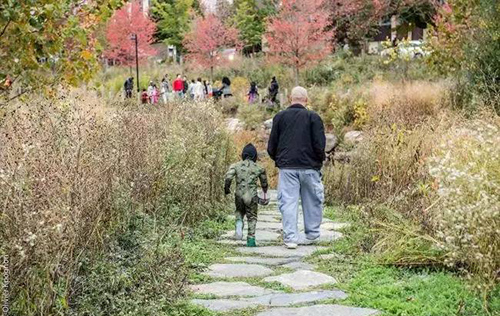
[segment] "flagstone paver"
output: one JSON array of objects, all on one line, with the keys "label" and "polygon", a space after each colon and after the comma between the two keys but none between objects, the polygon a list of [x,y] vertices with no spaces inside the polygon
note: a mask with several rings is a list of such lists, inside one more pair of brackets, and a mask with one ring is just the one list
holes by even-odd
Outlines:
[{"label": "flagstone paver", "polygon": [[288,286],[296,290],[302,290],[322,285],[329,284],[335,284],[337,281],[332,277],[328,275],[322,273],[306,270],[298,270],[298,271],[291,273],[268,277],[264,278],[263,281],[268,282],[277,282],[283,285]]},{"label": "flagstone paver", "polygon": [[297,261],[298,262],[293,262],[285,264],[282,266],[284,267],[296,270],[314,270],[316,267],[313,265],[305,262]]},{"label": "flagstone paver", "polygon": [[300,246],[296,249],[290,250],[292,249],[287,249],[283,246],[270,246],[251,248],[247,248],[243,247],[237,248],[237,251],[244,254],[258,254],[263,256],[272,257],[303,257],[308,256],[319,250],[327,249],[326,247],[312,246]]},{"label": "flagstone paver", "polygon": [[194,304],[203,306],[213,311],[221,311],[226,312],[228,311],[260,306],[275,307],[282,307],[300,304],[311,303],[327,299],[344,299],[348,296],[344,292],[338,290],[334,291],[319,291],[299,293],[285,293],[271,294],[253,298],[233,299],[217,299],[211,300],[195,299],[191,301]]},{"label": "flagstone paver", "polygon": [[314,305],[316,306],[311,306],[296,308],[279,308],[266,311],[257,314],[256,316],[370,316],[379,314],[377,310],[362,308],[338,305]]},{"label": "flagstone paver", "polygon": [[264,215],[258,216],[258,221],[263,222],[270,222],[281,223],[281,218],[279,214],[275,214],[277,215]]},{"label": "flagstone paver", "polygon": [[205,284],[192,285],[191,289],[194,293],[198,294],[213,295],[219,297],[225,297],[234,296],[247,297],[262,296],[272,294],[278,292],[273,290],[262,288],[263,287],[254,286],[244,282],[213,282],[215,283]]},{"label": "flagstone paver", "polygon": [[226,278],[249,277],[261,277],[273,274],[273,270],[261,265],[251,264],[214,264],[209,267],[209,271],[202,273],[211,277],[222,278]]},{"label": "flagstone paver", "polygon": [[198,294],[213,295],[219,297],[227,297],[231,296],[250,297],[267,295],[272,294],[278,292],[273,290],[263,288],[263,287],[251,285],[245,282],[215,282],[213,283],[205,284],[201,284],[191,285],[191,289],[194,293]]},{"label": "flagstone paver", "polygon": [[[278,240],[281,235],[279,233],[270,231],[262,230],[257,229],[255,233],[256,241],[257,242],[265,242],[274,241]],[[235,234],[234,229],[233,231],[229,231],[222,235],[221,238],[226,239],[234,239]],[[244,232],[243,238],[246,242],[247,233],[246,229]]]},{"label": "flagstone paver", "polygon": [[323,222],[321,225],[321,229],[324,230],[341,230],[350,226],[350,224],[348,223],[343,223],[327,222]]},{"label": "flagstone paver", "polygon": [[326,230],[321,230],[320,237],[320,241],[323,242],[328,242],[337,240],[343,237],[343,234],[339,232]]},{"label": "flagstone paver", "polygon": [[335,291],[320,291],[297,293],[292,293],[272,294],[264,296],[254,298],[246,300],[252,302],[261,303],[262,305],[266,305],[280,307],[314,302],[327,299],[343,299],[347,298],[347,294],[342,291],[337,290]]},{"label": "flagstone paver", "polygon": [[272,258],[252,257],[229,257],[224,259],[234,262],[242,262],[252,264],[259,264],[271,266],[276,266],[280,265],[289,264],[297,261],[300,260],[300,257],[284,258]]},{"label": "flagstone paver", "polygon": [[262,304],[257,303],[243,300],[235,300],[223,299],[207,300],[195,299],[190,302],[192,303],[204,307],[212,311],[219,312],[225,312],[233,310],[243,309],[247,308],[256,307]]},{"label": "flagstone paver", "polygon": [[257,224],[257,229],[264,230],[282,230],[283,227],[281,222],[262,222],[258,221]]}]

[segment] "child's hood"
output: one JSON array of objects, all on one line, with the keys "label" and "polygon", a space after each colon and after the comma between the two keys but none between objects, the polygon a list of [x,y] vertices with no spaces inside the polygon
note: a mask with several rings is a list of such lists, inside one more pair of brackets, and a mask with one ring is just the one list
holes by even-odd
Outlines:
[{"label": "child's hood", "polygon": [[255,162],[257,161],[257,156],[258,156],[256,147],[252,144],[249,144],[245,146],[242,152],[242,160],[246,160],[249,159]]}]

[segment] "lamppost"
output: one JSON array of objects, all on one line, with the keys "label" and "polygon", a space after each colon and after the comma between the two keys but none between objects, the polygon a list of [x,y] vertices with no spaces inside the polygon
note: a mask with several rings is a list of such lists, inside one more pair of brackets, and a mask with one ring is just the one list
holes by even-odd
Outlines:
[{"label": "lamppost", "polygon": [[131,41],[132,39],[135,43],[136,67],[137,85],[137,92],[140,93],[139,73],[139,69],[138,50],[138,37],[135,33],[131,35]]}]

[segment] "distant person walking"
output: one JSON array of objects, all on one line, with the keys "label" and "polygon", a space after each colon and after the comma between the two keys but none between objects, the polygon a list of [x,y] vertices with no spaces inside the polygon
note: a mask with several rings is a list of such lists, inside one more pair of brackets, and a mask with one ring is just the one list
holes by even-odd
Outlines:
[{"label": "distant person walking", "polygon": [[211,98],[213,95],[213,90],[212,86],[210,82],[207,82],[207,98]]},{"label": "distant person walking", "polygon": [[154,84],[153,87],[152,102],[153,104],[157,104],[159,101],[160,96],[160,92],[156,84]]},{"label": "distant person walking", "polygon": [[203,83],[201,78],[198,78],[196,83],[194,85],[192,90],[193,92],[195,102],[196,101],[201,101],[205,99],[205,87]]},{"label": "distant person walking", "polygon": [[151,81],[147,91],[149,99],[149,103],[154,104],[158,103],[159,93],[159,92],[155,84]]},{"label": "distant person walking", "polygon": [[162,79],[161,86],[161,94],[163,101],[164,104],[167,104],[170,99],[170,96],[172,91],[172,87],[169,80],[168,76],[166,76]]},{"label": "distant person walking", "polygon": [[276,103],[278,94],[279,92],[279,85],[277,81],[276,77],[272,77],[271,83],[268,90],[269,90],[269,100],[274,104]]},{"label": "distant person walking", "polygon": [[229,78],[227,77],[223,77],[222,82],[222,86],[220,89],[221,92],[223,97],[226,98],[233,96],[231,90],[231,82]]},{"label": "distant person walking", "polygon": [[134,86],[134,79],[135,78],[131,77],[127,79],[124,84],[125,96],[127,99],[132,98],[132,94]]},{"label": "distant person walking", "polygon": [[187,93],[192,101],[194,98],[194,87],[196,84],[195,80],[194,79],[192,80],[191,81],[188,86],[188,90]]},{"label": "distant person walking", "polygon": [[[324,191],[321,170],[325,156],[325,148],[326,140],[323,122],[318,114],[305,108],[308,101],[307,90],[301,87],[295,87],[291,92],[292,105],[274,117],[272,129],[268,145],[268,153],[275,162],[279,170],[278,198],[279,208],[282,215],[282,220],[285,246],[290,249],[295,249],[298,244],[312,244],[318,242],[320,237],[320,229],[323,213]],[[297,225],[297,220],[299,198],[301,199],[304,218],[305,238],[300,237]]]},{"label": "distant person walking", "polygon": [[252,104],[258,101],[259,95],[257,86],[255,82],[252,82],[250,86],[249,92],[247,94],[249,103]]},{"label": "distant person walking", "polygon": [[151,80],[150,83],[147,89],[148,96],[149,102],[149,103],[153,103],[152,100],[154,88],[154,84]]},{"label": "distant person walking", "polygon": [[173,90],[176,97],[181,98],[183,97],[184,84],[180,74],[179,73],[173,83]]},{"label": "distant person walking", "polygon": [[188,93],[189,87],[189,81],[185,75],[182,80],[183,82],[183,95],[186,96],[186,95],[189,96],[187,93]]},{"label": "distant person walking", "polygon": [[149,102],[149,97],[147,92],[146,89],[142,89],[141,98],[141,103],[144,104],[148,104]]}]

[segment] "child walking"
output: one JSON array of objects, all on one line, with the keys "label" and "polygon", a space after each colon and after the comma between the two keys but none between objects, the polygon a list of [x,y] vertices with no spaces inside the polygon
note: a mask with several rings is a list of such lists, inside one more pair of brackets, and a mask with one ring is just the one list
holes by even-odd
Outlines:
[{"label": "child walking", "polygon": [[250,88],[249,92],[247,94],[249,103],[252,104],[258,101],[259,95],[257,86],[255,82],[252,82]]},{"label": "child walking", "polygon": [[267,200],[260,200],[257,195],[258,179],[265,195],[268,189],[268,185],[266,171],[256,163],[257,159],[257,150],[253,144],[249,144],[243,149],[241,161],[230,166],[225,178],[225,195],[232,193],[230,189],[233,178],[237,179],[236,180],[235,203],[236,207],[236,223],[235,228],[236,232],[235,237],[239,240],[243,239],[244,217],[247,217],[248,224],[247,247],[256,247],[255,236],[258,206],[259,202],[266,205]]}]

